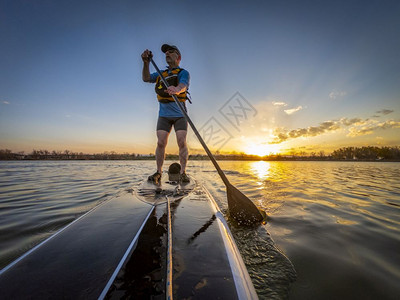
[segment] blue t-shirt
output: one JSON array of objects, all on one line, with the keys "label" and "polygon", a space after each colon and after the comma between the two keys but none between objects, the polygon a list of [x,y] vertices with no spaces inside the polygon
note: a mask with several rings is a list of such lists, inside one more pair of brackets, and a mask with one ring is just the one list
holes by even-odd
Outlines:
[{"label": "blue t-shirt", "polygon": [[[173,101],[172,101],[168,103],[163,103],[159,102],[159,117],[184,117],[184,116],[181,111],[177,104]],[[178,75],[178,84],[181,83],[185,84],[188,88],[189,87],[190,77],[189,72],[184,69],[182,69],[182,70]],[[157,71],[154,73],[150,74],[150,82],[155,83],[157,79],[158,75]],[[167,70],[169,71],[168,66],[165,70],[161,70],[161,72],[163,72]]]}]

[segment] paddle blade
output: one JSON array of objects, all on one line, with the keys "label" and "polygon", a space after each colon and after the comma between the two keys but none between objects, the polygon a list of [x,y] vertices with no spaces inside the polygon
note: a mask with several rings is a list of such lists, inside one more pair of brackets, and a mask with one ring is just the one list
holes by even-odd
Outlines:
[{"label": "paddle blade", "polygon": [[254,204],[252,201],[236,188],[232,185],[228,185],[227,188],[228,207],[230,216],[234,218],[239,224],[250,225],[258,224],[263,223],[264,217],[258,208]]}]

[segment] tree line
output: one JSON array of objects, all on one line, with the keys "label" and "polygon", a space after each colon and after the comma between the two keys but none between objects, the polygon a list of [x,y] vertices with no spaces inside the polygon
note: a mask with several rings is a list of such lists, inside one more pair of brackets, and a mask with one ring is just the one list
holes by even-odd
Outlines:
[{"label": "tree line", "polygon": [[[326,155],[324,151],[317,153],[313,152],[308,154],[304,152],[297,153],[294,151],[287,155],[280,154],[263,156],[251,155],[243,153],[224,154],[216,153],[215,158],[219,160],[370,160],[368,161],[383,160],[400,161],[400,147],[379,147],[369,146],[367,147],[346,147],[335,150],[330,154]],[[0,149],[0,160],[152,160],[156,157],[151,153],[146,155],[142,154],[128,153],[118,153],[114,151],[106,152],[95,154],[86,154],[82,152],[75,152],[68,150],[62,151],[34,150],[30,153],[19,152],[15,153],[8,149]],[[207,155],[199,154],[194,155],[189,155],[189,159],[196,160],[204,160],[208,159]],[[166,154],[166,160],[177,160],[180,158],[175,154]]]},{"label": "tree line", "polygon": [[68,150],[63,151],[59,151],[53,150],[54,151],[42,150],[34,150],[30,153],[19,152],[15,153],[8,149],[0,149],[0,159],[13,160],[121,160],[138,159],[141,157],[146,157],[145,155],[141,155],[133,153],[123,153],[121,154],[114,151],[106,152],[95,154],[86,154],[82,152],[75,152]]},{"label": "tree line", "polygon": [[367,147],[349,147],[341,148],[332,152],[331,156],[335,159],[346,160],[383,160],[381,159],[390,160],[400,160],[400,147],[377,147],[369,146]]}]

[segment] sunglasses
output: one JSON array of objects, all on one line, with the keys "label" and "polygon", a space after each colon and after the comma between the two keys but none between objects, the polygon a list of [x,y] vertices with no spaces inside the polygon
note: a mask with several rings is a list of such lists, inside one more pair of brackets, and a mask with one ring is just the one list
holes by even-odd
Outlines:
[{"label": "sunglasses", "polygon": [[173,49],[170,49],[165,52],[166,53],[175,53],[179,55],[178,51],[177,51]]}]

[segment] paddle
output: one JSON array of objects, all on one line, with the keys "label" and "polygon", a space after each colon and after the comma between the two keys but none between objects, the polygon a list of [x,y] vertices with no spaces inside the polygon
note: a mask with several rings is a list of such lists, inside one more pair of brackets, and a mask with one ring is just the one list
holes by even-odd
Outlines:
[{"label": "paddle", "polygon": [[[252,201],[236,188],[229,182],[226,176],[220,167],[206,144],[197,130],[195,126],[189,117],[182,103],[178,99],[176,95],[172,95],[174,100],[182,112],[186,120],[187,120],[198,139],[209,157],[225,185],[227,190],[227,194],[229,214],[240,224],[250,225],[260,223],[263,221],[264,217]],[[168,82],[165,79],[160,70],[157,66],[153,60],[151,55],[149,57],[150,61],[156,70],[167,89],[169,86]]]}]

